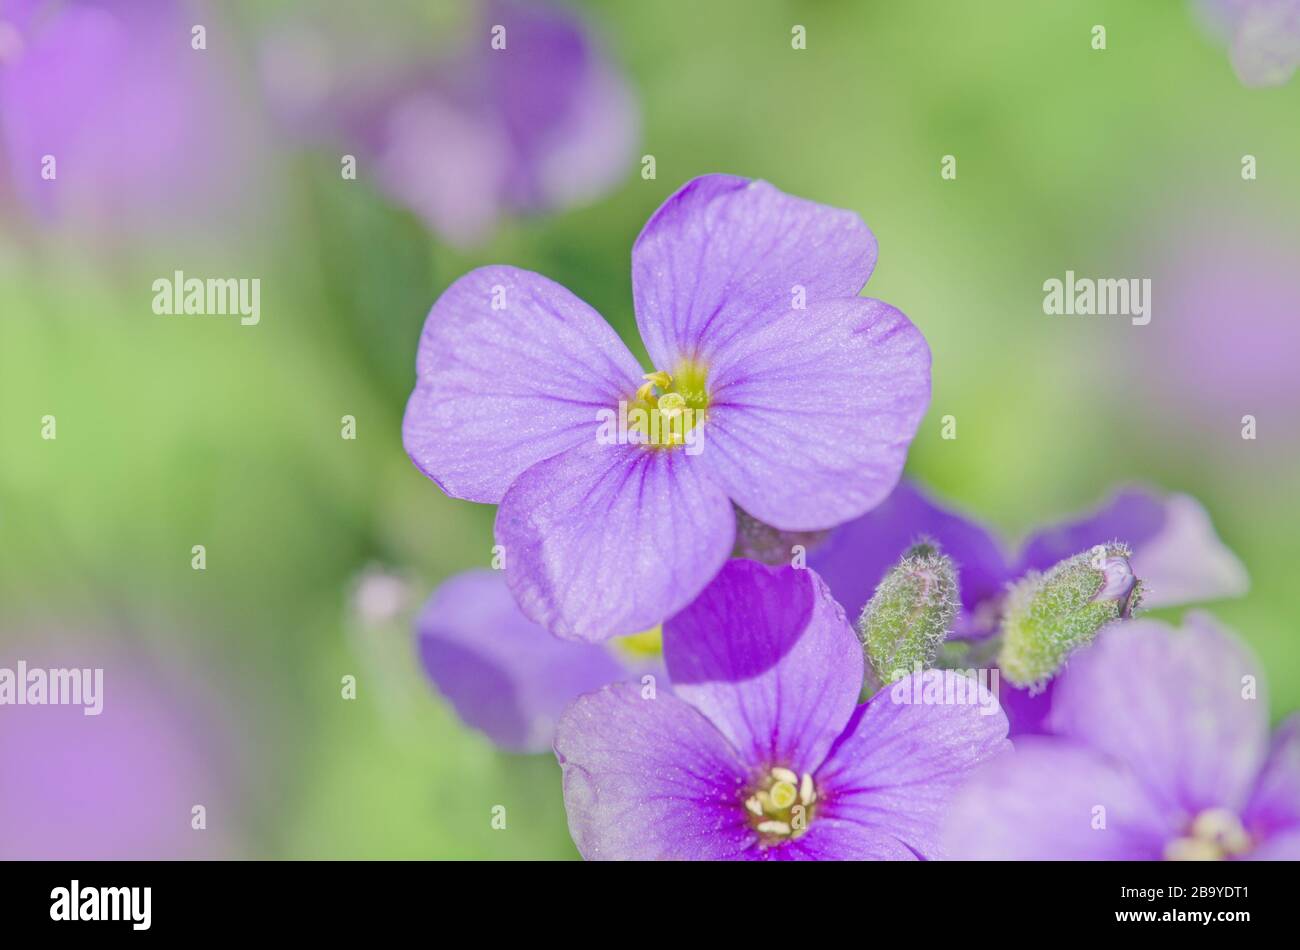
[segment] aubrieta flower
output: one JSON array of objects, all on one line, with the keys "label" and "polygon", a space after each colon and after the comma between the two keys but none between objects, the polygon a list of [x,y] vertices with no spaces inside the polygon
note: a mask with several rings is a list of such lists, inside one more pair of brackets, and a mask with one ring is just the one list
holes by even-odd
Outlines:
[{"label": "aubrieta flower", "polygon": [[565,208],[596,199],[630,174],[639,128],[638,110],[630,86],[578,15],[558,5],[497,0],[483,5],[461,47],[434,63],[367,63],[362,75],[347,74],[338,43],[303,23],[274,40],[263,59],[269,92],[279,111],[299,133],[333,140],[357,157],[363,175],[372,177],[389,198],[417,213],[431,231],[458,245],[471,245],[485,240],[503,215]]},{"label": "aubrieta flower", "polygon": [[[1244,594],[1249,584],[1240,560],[1219,540],[1204,508],[1189,495],[1160,493],[1138,486],[1121,488],[1093,512],[1032,532],[1013,557],[987,527],[935,502],[916,486],[905,481],[878,508],[808,544],[807,564],[824,578],[835,595],[855,617],[905,550],[920,539],[932,539],[957,567],[961,608],[954,622],[953,640],[983,641],[997,633],[1012,583],[1033,571],[1046,572],[1063,560],[1117,540],[1127,544],[1129,573],[1141,579],[1145,607],[1168,607]],[[1039,731],[1050,702],[1051,682],[1044,690],[1032,692],[1004,683],[1000,698],[1014,734]]]},{"label": "aubrieta flower", "polygon": [[1091,646],[1080,651],[1058,679],[1047,724],[1050,735],[1017,739],[1015,753],[981,770],[955,800],[945,836],[954,857],[978,859],[1300,859],[1300,717],[1292,717],[1269,743],[1267,711],[1256,661],[1206,614],[1193,612],[1181,632],[1156,621],[1134,620],[1108,629]]},{"label": "aubrieta flower", "polygon": [[[417,359],[417,382],[403,421],[404,446],[416,465],[452,497],[499,505],[495,536],[506,552],[507,580],[524,613],[560,637],[592,641],[651,628],[692,601],[729,558],[736,540],[734,505],[778,530],[822,530],[858,516],[882,501],[894,486],[929,398],[930,353],[922,335],[899,310],[858,294],[877,260],[875,238],[857,215],[786,195],[764,182],[711,174],[688,182],[651,217],[632,249],[632,282],[637,323],[655,369],[646,374],[609,325],[586,304],[542,276],[507,266],[481,267],[458,280],[435,302],[424,327]],[[609,416],[631,419],[626,438],[606,438]]]},{"label": "aubrieta flower", "polygon": [[567,705],[580,695],[617,681],[631,679],[636,671],[631,655],[616,653],[612,644],[573,643],[556,638],[521,614],[500,571],[480,569],[450,577],[433,592],[416,621],[417,648],[426,675],[467,725],[485,734],[498,747],[511,752],[537,753],[551,749],[555,725]]},{"label": "aubrieta flower", "polygon": [[[943,856],[939,838],[942,818],[955,791],[977,765],[1007,750],[1006,722],[995,701],[971,680],[951,671],[915,674],[857,705],[864,669],[861,647],[842,610],[813,571],[733,559],[695,602],[664,625],[664,654],[673,688],[650,695],[635,685],[611,685],[576,701],[560,721],[555,741],[571,835],[586,859],[929,859]],[[943,677],[942,690],[979,692],[979,702],[912,703],[914,677]]]}]

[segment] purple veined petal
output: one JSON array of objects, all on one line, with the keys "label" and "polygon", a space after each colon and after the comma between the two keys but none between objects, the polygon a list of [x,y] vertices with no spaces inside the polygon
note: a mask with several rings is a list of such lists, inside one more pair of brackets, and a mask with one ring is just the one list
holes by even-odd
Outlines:
[{"label": "purple veined petal", "polygon": [[783,767],[800,774],[816,769],[851,715],[860,692],[864,670],[863,652],[841,609],[821,580],[811,571],[789,567],[773,568],[751,560],[730,560],[714,580],[685,610],[668,620],[664,627],[664,657],[676,694],[705,714],[736,748],[744,760],[760,768]]},{"label": "purple veined petal", "polygon": [[803,287],[809,307],[830,299],[856,296],[867,281],[876,261],[876,241],[858,215],[784,194],[766,182],[723,175],[706,175],[688,182],[657,210],[639,235],[632,252],[633,292],[638,328],[656,368],[671,372],[681,358],[709,364],[718,347],[737,335],[753,333],[769,315],[791,310],[796,288]]},{"label": "purple veined petal", "polygon": [[556,722],[569,703],[582,694],[629,677],[630,673],[606,647],[561,641],[521,614],[500,571],[477,570],[456,575],[442,584],[429,599],[416,622],[419,655],[426,673],[466,724],[485,733],[495,744],[510,751],[543,752],[551,747]]},{"label": "purple veined petal", "polygon": [[1136,778],[1119,764],[1073,742],[1047,737],[1030,737],[1017,743],[1015,752],[984,765],[958,793],[946,820],[943,836],[949,858],[964,860],[1155,860],[1162,857],[1166,841],[1174,835],[1174,826],[1149,798]]},{"label": "purple veined petal", "polygon": [[[1294,844],[1300,844],[1300,714],[1293,714],[1275,731],[1268,755],[1242,817],[1245,828],[1256,840],[1288,835],[1294,836]],[[1292,851],[1292,857],[1300,857],[1300,847]]]},{"label": "purple veined petal", "polygon": [[1188,495],[1163,495],[1137,486],[1118,490],[1097,512],[1041,530],[1030,537],[1023,547],[1018,571],[1047,569],[1059,561],[1096,545],[1118,540],[1127,543],[1134,553],[1130,560],[1133,571],[1144,583],[1144,605],[1152,608],[1244,595],[1250,582],[1241,561],[1219,540],[1204,508]]},{"label": "purple veined petal", "polygon": [[683,451],[598,443],[593,434],[588,440],[524,472],[506,494],[496,516],[496,538],[505,547],[507,580],[523,612],[559,637],[592,642],[649,629],[688,604],[719,572],[734,545],[735,512],[725,493],[701,477],[694,460]]},{"label": "purple veined petal", "polygon": [[630,88],[582,20],[562,6],[494,0],[485,8],[485,22],[506,27],[507,43],[503,51],[483,47],[477,60],[484,72],[491,112],[498,118],[510,144],[512,159],[505,184],[505,198],[516,208],[527,210],[575,205],[595,198],[629,174],[639,130],[638,110]]},{"label": "purple veined petal", "polygon": [[630,399],[640,382],[640,368],[618,336],[596,312],[558,284],[537,274],[504,265],[476,269],[453,283],[435,303],[424,325],[417,357],[417,382],[402,423],[405,449],[420,470],[452,497],[497,504],[518,476],[534,464],[597,437],[599,410],[615,410],[620,400]]},{"label": "purple veined petal", "polygon": [[986,527],[937,503],[914,483],[901,481],[888,498],[872,511],[833,530],[822,543],[808,552],[808,565],[821,575],[852,618],[859,615],[887,571],[896,564],[908,547],[922,538],[934,539],[957,566],[963,611],[956,624],[956,636],[986,635],[995,631],[994,618],[975,615],[981,605],[995,602],[1012,576],[1002,545]]},{"label": "purple veined petal", "polygon": [[738,858],[757,844],[742,798],[752,773],[721,734],[700,712],[665,690],[647,699],[636,686],[613,685],[579,698],[565,713],[556,729],[555,752],[563,773],[564,798],[571,835],[581,855],[588,860],[691,859],[713,860]]},{"label": "purple veined petal", "polygon": [[806,312],[785,308],[766,322],[717,344],[716,362],[709,370],[710,400],[700,460],[742,509],[774,528],[796,531],[826,529],[864,514],[885,499],[898,482],[910,445],[930,398],[930,353],[923,336],[901,312],[877,300],[852,297],[810,304]]},{"label": "purple veined petal", "polygon": [[[994,694],[974,680],[953,671],[934,671],[909,676],[883,689],[857,709],[823,766],[813,775],[821,802],[808,830],[813,831],[824,817],[855,823],[874,833],[895,837],[921,859],[942,858],[942,823],[955,793],[982,763],[1010,752],[1006,719]],[[916,702],[924,698],[927,676],[937,697],[952,698],[955,702]]]},{"label": "purple veined petal", "polygon": [[[1197,611],[1186,616],[1181,632],[1157,621],[1133,620],[1106,628],[1090,646],[1077,652],[1057,681],[1048,722],[1049,731],[1086,744],[1128,766],[1164,811],[1189,820],[1203,810],[1218,807],[1241,813],[1267,750],[1267,711],[1258,662],[1208,615]],[[1255,678],[1258,698],[1244,689],[1245,677]]]},{"label": "purple veined petal", "polygon": [[919,856],[905,844],[893,836],[852,821],[829,817],[818,817],[811,822],[803,835],[779,846],[765,849],[755,849],[745,854],[747,859],[782,861],[811,860],[879,861],[916,860]]}]

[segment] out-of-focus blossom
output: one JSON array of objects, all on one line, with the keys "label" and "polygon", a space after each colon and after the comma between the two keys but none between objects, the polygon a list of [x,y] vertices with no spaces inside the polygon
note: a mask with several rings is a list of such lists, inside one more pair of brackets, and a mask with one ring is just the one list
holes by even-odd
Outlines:
[{"label": "out-of-focus blossom", "polygon": [[456,575],[440,585],[423,608],[416,622],[417,646],[425,672],[466,724],[486,734],[496,745],[509,751],[537,753],[550,749],[558,716],[576,696],[633,676],[633,670],[610,645],[577,644],[558,639],[520,613],[500,571],[478,570]]},{"label": "out-of-focus blossom", "polygon": [[[87,716],[82,705],[0,705],[0,857],[8,859],[176,859],[232,857],[235,843],[232,784],[236,779],[229,735],[214,717],[196,681],[128,652],[107,649],[84,638],[58,637],[0,643],[0,668],[15,672],[21,660],[29,672],[38,669],[103,670],[100,714]],[[202,806],[204,829],[196,829],[195,806]]]},{"label": "out-of-focus blossom", "polygon": [[1287,83],[1300,63],[1300,0],[1202,0],[1201,5],[1212,26],[1229,43],[1232,66],[1242,84],[1250,86],[1273,86]]},{"label": "out-of-focus blossom", "polygon": [[404,445],[416,466],[452,497],[499,505],[495,536],[508,551],[507,580],[525,614],[565,638],[595,641],[652,627],[690,602],[716,574],[736,546],[734,505],[783,530],[821,530],[858,516],[877,505],[894,487],[930,395],[930,352],[922,334],[898,309],[858,294],[874,269],[877,242],[857,214],[786,195],[765,182],[712,174],[687,183],[652,215],[632,249],[633,293],[638,327],[656,369],[648,374],[601,316],[562,287],[537,274],[505,266],[480,267],[458,280],[436,301],[426,320],[417,355],[417,381],[403,420]]},{"label": "out-of-focus blossom", "polygon": [[[1249,580],[1239,560],[1218,538],[1204,508],[1189,495],[1163,495],[1142,487],[1121,488],[1096,511],[1032,532],[1015,558],[1007,558],[999,541],[985,527],[934,502],[913,484],[902,482],[885,502],[864,516],[835,529],[808,550],[807,563],[826,579],[835,594],[852,614],[860,611],[889,569],[910,545],[926,537],[934,540],[956,565],[962,606],[954,625],[953,639],[982,640],[998,632],[1009,583],[1031,571],[1045,571],[1069,557],[1119,540],[1130,548],[1130,571],[1141,581],[1145,606],[1174,606],[1245,594]],[[1015,735],[1038,731],[1050,705],[1051,681],[1035,692],[1004,683],[1000,698]]]},{"label": "out-of-focus blossom", "polygon": [[[863,652],[839,605],[815,572],[733,559],[695,602],[664,625],[664,651],[673,688],[650,696],[633,685],[611,686],[582,697],[563,715],[554,746],[564,774],[564,794],[571,835],[586,859],[726,859],[749,860],[854,859],[912,860],[942,857],[939,829],[952,795],[978,764],[1007,750],[1005,718],[982,686],[951,670],[911,675],[858,706],[864,669]],[[958,688],[969,702],[913,701],[917,679],[932,679],[939,693],[956,697]]]},{"label": "out-of-focus blossom", "polygon": [[1269,743],[1266,699],[1254,687],[1261,675],[1256,661],[1207,615],[1194,612],[1180,632],[1155,621],[1131,621],[1106,630],[1091,647],[1081,650],[1059,679],[1047,725],[1050,734],[1017,740],[1015,753],[981,770],[956,799],[945,836],[954,857],[970,859],[1300,859],[1300,719],[1292,718]]},{"label": "out-of-focus blossom", "polygon": [[[245,189],[248,176],[240,174],[250,148],[249,125],[232,90],[230,38],[209,9],[170,0],[0,0],[0,171],[7,171],[9,188],[38,221],[115,234],[165,225],[170,233],[195,226],[191,215],[202,215],[204,228],[214,223],[206,214],[230,207]],[[207,49],[192,49],[192,27],[205,26]]]},{"label": "out-of-focus blossom", "polygon": [[1121,359],[1129,359],[1133,376],[1146,386],[1145,402],[1163,418],[1179,422],[1195,432],[1222,433],[1227,444],[1238,439],[1244,415],[1256,419],[1256,439],[1240,445],[1251,453],[1227,453],[1233,465],[1248,464],[1251,458],[1293,445],[1300,430],[1300,373],[1295,372],[1294,355],[1300,351],[1300,321],[1296,317],[1296,301],[1300,299],[1300,245],[1291,220],[1258,211],[1250,213],[1217,207],[1175,217],[1167,228],[1157,231],[1150,243],[1163,249],[1151,272],[1162,303],[1151,324],[1134,333]]},{"label": "out-of-focus blossom", "polygon": [[502,215],[559,209],[596,199],[630,174],[639,128],[639,112],[628,84],[580,18],[563,8],[547,4],[495,0],[486,4],[464,47],[429,63],[393,63],[387,76],[372,66],[363,77],[342,75],[329,38],[305,26],[283,35],[268,49],[263,66],[272,96],[297,130],[333,143],[359,159],[358,178],[371,176],[391,199],[417,213],[431,230],[458,245],[485,240]]}]

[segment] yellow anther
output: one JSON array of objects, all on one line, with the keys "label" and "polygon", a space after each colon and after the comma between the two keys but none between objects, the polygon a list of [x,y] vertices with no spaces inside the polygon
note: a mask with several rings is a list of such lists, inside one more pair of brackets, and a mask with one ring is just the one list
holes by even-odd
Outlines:
[{"label": "yellow anther", "polygon": [[773,778],[780,782],[785,782],[794,785],[799,783],[799,776],[793,771],[787,768],[781,767],[772,767],[771,774]]},{"label": "yellow anther", "polygon": [[799,794],[800,802],[805,806],[810,805],[815,802],[816,798],[815,790],[811,774],[805,773],[802,777],[799,790]]},{"label": "yellow anther", "polygon": [[672,377],[666,372],[661,370],[657,370],[651,373],[643,374],[643,379],[653,386],[657,386],[662,389],[667,389],[672,384]]},{"label": "yellow anther", "polygon": [[1164,857],[1169,860],[1219,860],[1244,854],[1250,850],[1252,842],[1237,814],[1222,808],[1212,808],[1199,813],[1192,822],[1185,836],[1169,841],[1164,850]]},{"label": "yellow anther", "polygon": [[754,795],[747,799],[745,803],[747,809],[756,816],[762,817],[764,813],[762,804],[758,796]]},{"label": "yellow anther", "polygon": [[789,824],[783,821],[771,820],[766,820],[758,824],[756,830],[762,833],[777,835],[784,835],[788,836],[791,832],[791,828]]}]

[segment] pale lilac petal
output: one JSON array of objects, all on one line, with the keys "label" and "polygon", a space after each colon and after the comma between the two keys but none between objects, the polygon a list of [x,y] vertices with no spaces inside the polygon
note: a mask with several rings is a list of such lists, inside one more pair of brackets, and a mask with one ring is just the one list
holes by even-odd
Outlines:
[{"label": "pale lilac petal", "polygon": [[[1011,751],[1006,737],[1007,721],[992,693],[957,672],[936,670],[911,675],[881,690],[867,703],[859,707],[825,763],[814,775],[820,801],[812,829],[825,817],[854,822],[870,831],[895,837],[920,858],[933,859],[943,856],[941,837],[943,819],[957,790],[983,762]],[[959,701],[928,704],[910,701],[922,697],[927,675],[942,695]]]},{"label": "pale lilac petal", "polygon": [[596,641],[649,629],[686,606],[712,579],[725,562],[735,541],[734,509],[723,491],[700,477],[695,461],[682,450],[661,450],[632,445],[605,445],[591,439],[528,470],[504,496],[496,520],[496,540],[505,547],[507,580],[524,613],[561,638]]},{"label": "pale lilac petal", "polygon": [[808,565],[820,574],[851,617],[857,617],[888,570],[895,565],[910,545],[927,538],[935,541],[957,566],[963,611],[956,624],[957,636],[984,636],[996,630],[994,611],[979,612],[980,606],[996,603],[1012,575],[1001,545],[986,527],[936,503],[913,483],[903,479],[885,501],[866,514],[833,530],[826,539],[808,552]]},{"label": "pale lilac petal", "polygon": [[1063,740],[1032,736],[1016,743],[1016,752],[984,765],[957,795],[946,821],[944,837],[949,858],[964,860],[1156,860],[1162,857],[1166,841],[1175,836],[1175,827],[1150,800],[1138,780],[1122,766],[1089,749]]},{"label": "pale lilac petal", "polygon": [[558,639],[523,616],[516,605],[501,571],[479,570],[456,575],[442,584],[432,595],[417,620],[418,649],[425,671],[466,724],[485,733],[495,744],[511,751],[541,752],[551,748],[556,721],[571,701],[582,694],[631,676],[629,670],[605,647],[572,643]]},{"label": "pale lilac petal", "polygon": [[1237,24],[1231,48],[1231,59],[1234,70],[1243,84],[1256,87],[1277,86],[1287,83],[1300,63],[1300,3],[1295,0],[1258,0],[1246,6]]},{"label": "pale lilac petal", "polygon": [[1119,540],[1132,548],[1131,568],[1144,585],[1144,606],[1161,607],[1242,595],[1248,590],[1248,576],[1239,559],[1218,538],[1205,510],[1196,500],[1186,495],[1162,495],[1140,487],[1120,489],[1097,512],[1038,531],[1027,540],[1021,555],[1019,570],[1046,570],[1058,562],[1097,545]]},{"label": "pale lilac petal", "polygon": [[630,399],[640,381],[640,368],[618,336],[596,312],[559,285],[537,274],[504,265],[476,269],[452,284],[434,304],[423,329],[417,359],[417,384],[408,404],[403,425],[404,444],[415,465],[452,497],[497,504],[521,471],[575,446],[596,441],[599,410],[615,410],[620,400]]},{"label": "pale lilac petal", "polygon": [[1271,836],[1259,842],[1243,857],[1253,860],[1289,861],[1300,861],[1300,828],[1292,828]]},{"label": "pale lilac petal", "polygon": [[1288,834],[1300,836],[1300,714],[1293,714],[1279,728],[1273,737],[1269,753],[1243,816],[1243,822],[1248,832],[1257,839]]},{"label": "pale lilac petal", "polygon": [[716,364],[709,369],[710,400],[700,459],[741,508],[761,521],[781,530],[819,530],[856,518],[880,503],[897,485],[910,444],[928,404],[930,392],[930,353],[923,336],[901,312],[877,300],[856,297],[812,303],[806,312],[786,308],[765,323],[718,345]]},{"label": "pale lilac petal", "polygon": [[1057,682],[1048,723],[1051,731],[1086,744],[1128,766],[1166,813],[1190,819],[1203,810],[1216,806],[1240,813],[1267,751],[1267,703],[1260,685],[1258,698],[1248,697],[1243,678],[1260,679],[1261,670],[1256,660],[1205,613],[1191,613],[1181,632],[1155,621],[1135,620],[1107,628],[1091,646],[1077,652]]},{"label": "pale lilac petal", "polygon": [[816,769],[851,715],[861,688],[864,670],[863,652],[850,625],[822,581],[811,571],[789,567],[774,568],[750,560],[731,560],[692,605],[669,620],[664,629],[664,657],[676,693],[708,717],[748,761],[760,767],[784,766],[800,774]]},{"label": "pale lilac petal", "polygon": [[724,175],[707,175],[690,181],[664,203],[648,221],[633,247],[633,291],[638,328],[656,368],[671,372],[681,358],[709,363],[718,349],[739,334],[752,334],[771,316],[790,311],[796,287],[804,288],[809,307],[836,298],[856,296],[869,278],[876,259],[876,241],[857,214],[786,195],[767,183]]},{"label": "pale lilac petal", "polygon": [[608,687],[580,698],[565,712],[556,731],[555,752],[563,773],[564,798],[571,835],[580,853],[588,860],[734,859],[755,846],[757,839],[742,800],[752,775],[720,732],[697,710],[664,690],[652,698],[643,698],[640,688],[627,684]]}]

